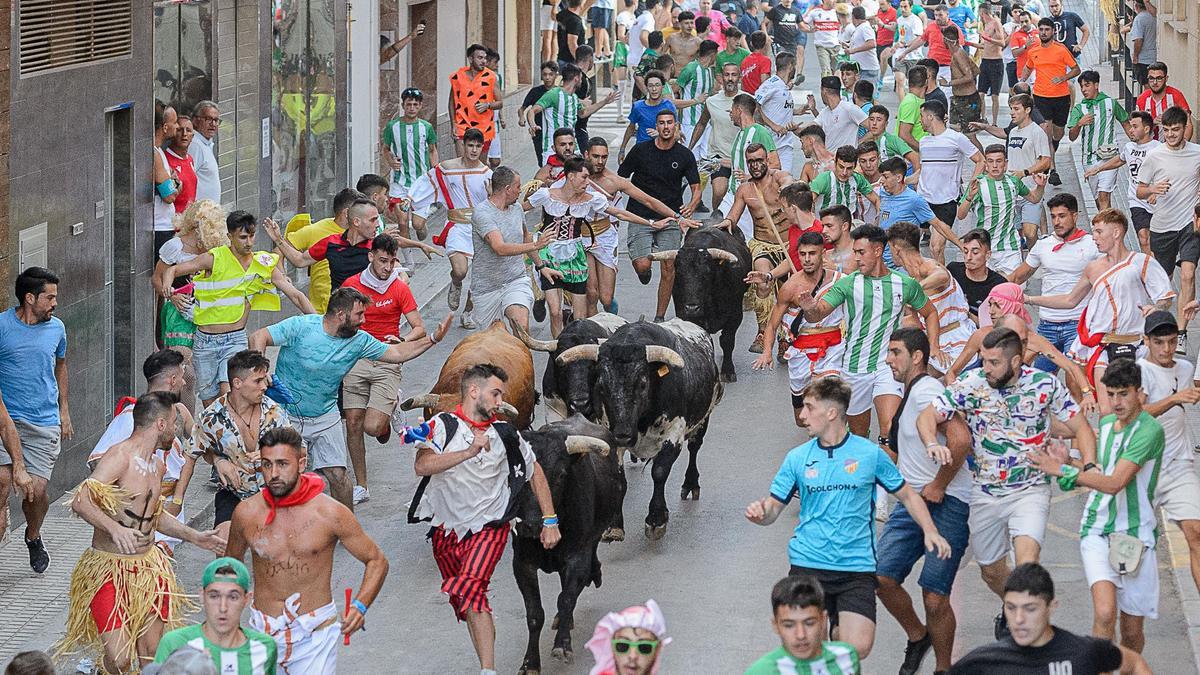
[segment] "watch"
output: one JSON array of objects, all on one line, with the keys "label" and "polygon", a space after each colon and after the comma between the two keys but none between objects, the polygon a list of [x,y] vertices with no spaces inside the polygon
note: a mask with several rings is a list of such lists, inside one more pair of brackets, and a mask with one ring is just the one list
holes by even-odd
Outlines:
[{"label": "watch", "polygon": [[1089,462],[1084,465],[1084,471],[1089,471],[1093,469],[1099,470],[1099,466],[1093,462]]}]

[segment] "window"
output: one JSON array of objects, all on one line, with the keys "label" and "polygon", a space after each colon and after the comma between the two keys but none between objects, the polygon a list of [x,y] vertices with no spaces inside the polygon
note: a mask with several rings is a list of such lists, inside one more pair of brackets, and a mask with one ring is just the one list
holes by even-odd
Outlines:
[{"label": "window", "polygon": [[172,105],[179,114],[190,115],[195,104],[212,98],[213,9],[210,0],[167,0],[154,3],[154,96],[156,100]]},{"label": "window", "polygon": [[20,72],[22,77],[70,67],[96,63],[130,56],[132,49],[132,0],[19,0],[17,14]]}]

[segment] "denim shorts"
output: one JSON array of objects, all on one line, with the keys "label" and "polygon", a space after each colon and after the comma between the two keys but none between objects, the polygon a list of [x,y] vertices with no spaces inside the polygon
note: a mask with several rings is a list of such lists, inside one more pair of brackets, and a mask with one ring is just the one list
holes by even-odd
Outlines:
[{"label": "denim shorts", "polygon": [[220,395],[220,386],[222,382],[228,382],[227,369],[227,360],[235,354],[248,348],[247,334],[243,329],[221,334],[212,334],[197,330],[194,337],[193,350],[193,362],[196,374],[196,393],[203,400],[214,399]]},{"label": "denim shorts", "polygon": [[588,11],[588,18],[590,25],[594,28],[612,30],[614,11],[613,9],[598,7],[591,7]]},{"label": "denim shorts", "polygon": [[[1037,333],[1043,337],[1054,347],[1065,354],[1077,336],[1077,321],[1073,320],[1067,321],[1048,321],[1042,320],[1037,327]],[[1034,367],[1050,373],[1057,373],[1058,367],[1048,358],[1040,354],[1033,364]]]},{"label": "denim shorts", "polygon": [[969,504],[949,495],[945,495],[941,504],[925,503],[939,532],[951,545],[951,556],[944,561],[925,549],[923,532],[901,502],[897,503],[890,514],[877,545],[877,575],[903,583],[917,561],[924,556],[924,565],[917,583],[923,590],[944,596],[949,595],[961,561],[969,541]]}]

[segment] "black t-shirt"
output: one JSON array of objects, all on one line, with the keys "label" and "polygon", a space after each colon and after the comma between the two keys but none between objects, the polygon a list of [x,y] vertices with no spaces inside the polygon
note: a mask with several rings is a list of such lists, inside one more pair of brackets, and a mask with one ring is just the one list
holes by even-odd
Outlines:
[{"label": "black t-shirt", "polygon": [[580,116],[577,117],[575,127],[577,139],[577,146],[580,148],[586,148],[586,142],[588,139],[587,129],[588,117],[582,117],[583,108],[590,103],[591,85],[589,78],[585,74],[576,90],[576,94],[580,100]]},{"label": "black t-shirt", "polygon": [[949,111],[949,105],[945,94],[939,87],[935,87],[927,92],[924,97],[924,101],[940,101]]},{"label": "black t-shirt", "polygon": [[[695,158],[691,151],[678,141],[668,150],[659,149],[653,139],[635,145],[627,155],[625,161],[619,165],[618,175],[629,178],[634,185],[676,211],[683,206],[684,185],[699,185],[700,179]],[[630,199],[627,209],[637,215],[656,220],[662,217],[636,200]]]},{"label": "black t-shirt", "polygon": [[1119,670],[1122,660],[1122,654],[1119,648],[1108,640],[1076,635],[1054,626],[1054,637],[1042,647],[1020,647],[1010,637],[974,650],[952,665],[949,675],[1044,675],[1060,673],[1071,673],[1075,675],[1089,675]]},{"label": "black t-shirt", "polygon": [[581,17],[565,9],[557,13],[557,38],[558,50],[557,59],[561,61],[574,62],[574,55],[568,44],[568,35],[574,35],[578,37],[577,45],[586,44],[585,28]]},{"label": "black t-shirt", "polygon": [[798,24],[802,17],[798,7],[794,4],[788,8],[776,5],[764,17],[771,22],[771,37],[782,48],[794,48],[800,29]]},{"label": "black t-shirt", "polygon": [[[535,105],[548,90],[544,85],[540,84],[529,89],[522,103],[522,108],[527,108]],[[539,129],[543,123],[543,117],[541,113],[536,113],[534,119]],[[541,138],[542,133],[539,131],[535,137]]]},{"label": "black t-shirt", "polygon": [[1064,11],[1061,15],[1057,16],[1050,15],[1055,27],[1055,38],[1070,50],[1077,44],[1079,31],[1086,24],[1079,15],[1070,11]]},{"label": "black t-shirt", "polygon": [[960,261],[947,263],[948,270],[961,287],[966,298],[971,311],[977,315],[983,302],[994,287],[1007,281],[1005,277],[993,270],[988,269],[988,277],[981,283],[968,278],[964,263]]}]

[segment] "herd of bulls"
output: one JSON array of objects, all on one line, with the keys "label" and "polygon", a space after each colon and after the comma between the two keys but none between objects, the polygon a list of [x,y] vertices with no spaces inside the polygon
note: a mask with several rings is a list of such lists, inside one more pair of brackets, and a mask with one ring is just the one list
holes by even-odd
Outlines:
[{"label": "herd of bulls", "polygon": [[[629,322],[616,315],[603,313],[568,324],[556,340],[536,340],[517,327],[513,335],[499,322],[462,340],[449,355],[431,392],[403,402],[403,409],[423,408],[425,416],[454,409],[459,402],[459,382],[464,371],[475,364],[492,363],[508,372],[504,411],[529,443],[545,472],[560,521],[561,543],[549,551],[539,543],[540,511],[528,486],[519,497],[522,517],[513,537],[514,573],[526,606],[529,642],[521,673],[540,672],[539,638],[544,621],[537,571],[560,574],[562,589],[558,596],[553,657],[570,660],[574,607],[584,586],[601,584],[601,566],[596,552],[601,541],[621,541],[625,537],[622,511],[626,485],[622,461],[624,451],[650,464],[654,487],[645,524],[645,536],[656,540],[665,534],[669,513],[664,491],[673,464],[686,445],[689,457],[680,498],[699,500],[700,490],[697,456],[708,426],[710,414],[722,398],[724,382],[736,381],[732,356],[751,259],[742,235],[708,227],[690,232],[679,251],[654,255],[674,257],[677,275],[672,298],[679,318],[661,323]],[[546,407],[564,419],[531,429],[537,397],[532,350],[549,354],[540,390]],[[711,333],[721,332],[722,363],[718,372]]]}]

